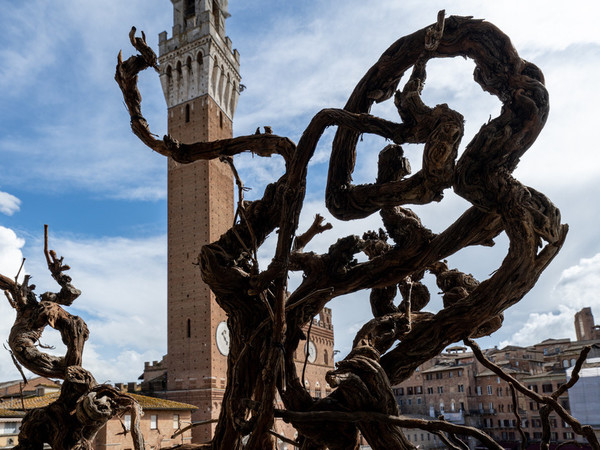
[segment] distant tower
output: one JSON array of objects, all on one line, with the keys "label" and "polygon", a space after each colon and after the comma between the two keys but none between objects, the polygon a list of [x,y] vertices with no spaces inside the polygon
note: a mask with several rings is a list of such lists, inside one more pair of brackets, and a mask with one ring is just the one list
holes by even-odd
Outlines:
[{"label": "distant tower", "polygon": [[[195,263],[202,246],[215,240],[233,224],[233,179],[229,167],[218,161],[202,161],[183,166],[169,159],[168,168],[168,354],[161,364],[167,371],[166,397],[173,400],[190,403],[199,407],[192,417],[194,422],[218,417],[226,381],[227,330],[222,325],[226,319],[225,314],[216,303],[213,294],[202,280],[199,268]],[[228,16],[228,0],[171,0],[174,10],[172,37],[168,40],[166,31],[159,35],[160,80],[168,106],[168,133],[179,141],[187,143],[231,138],[233,119],[238,99],[240,82],[239,67],[239,53],[231,48],[231,40],[225,36],[225,21]],[[214,426],[208,425],[194,429],[193,442],[206,442],[212,437]]]},{"label": "distant tower", "polygon": [[585,307],[580,311],[575,314],[575,328],[577,339],[577,341],[589,340],[596,339],[600,338],[600,331],[598,326],[595,326],[594,321],[593,315],[590,307]]}]

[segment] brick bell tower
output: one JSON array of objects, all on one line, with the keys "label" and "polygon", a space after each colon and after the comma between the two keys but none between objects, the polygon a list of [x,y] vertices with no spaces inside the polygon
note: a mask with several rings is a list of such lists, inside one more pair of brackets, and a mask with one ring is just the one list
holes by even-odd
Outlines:
[{"label": "brick bell tower", "polygon": [[[168,354],[159,365],[166,369],[166,398],[196,405],[199,409],[192,416],[192,422],[218,418],[226,381],[226,370],[228,347],[228,333],[225,314],[215,301],[214,296],[202,279],[196,260],[202,245],[215,241],[232,225],[234,209],[233,180],[229,166],[218,161],[201,161],[183,166],[169,159],[168,166]],[[239,66],[239,53],[232,49],[231,40],[225,36],[225,21],[228,16],[228,0],[173,0],[174,22],[171,39],[165,31],[159,35],[160,78],[168,108],[168,133],[179,141],[188,143],[214,140],[232,137],[233,118],[238,100],[240,83]],[[214,424],[194,428],[193,442],[200,443],[210,440],[214,431]]]}]

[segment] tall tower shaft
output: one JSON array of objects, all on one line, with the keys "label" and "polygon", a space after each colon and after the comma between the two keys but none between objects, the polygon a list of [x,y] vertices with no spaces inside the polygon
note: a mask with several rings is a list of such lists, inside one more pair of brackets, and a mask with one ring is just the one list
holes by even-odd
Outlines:
[{"label": "tall tower shaft", "polygon": [[[168,353],[166,358],[167,374],[167,398],[193,404],[199,407],[192,417],[194,422],[218,417],[226,381],[227,349],[217,343],[216,336],[218,325],[226,320],[225,314],[215,301],[213,294],[201,278],[199,267],[195,264],[202,246],[218,239],[233,223],[233,179],[229,168],[220,161],[202,161],[184,165],[168,160]],[[231,40],[225,36],[225,20],[229,15],[227,11],[227,0],[171,0],[174,10],[172,37],[167,39],[167,31],[159,34],[159,54],[160,78],[168,109],[168,133],[176,139],[186,143],[232,138],[232,125],[239,94],[239,53],[231,48]],[[211,438],[213,430],[210,425],[194,429],[193,442],[205,442]]]}]

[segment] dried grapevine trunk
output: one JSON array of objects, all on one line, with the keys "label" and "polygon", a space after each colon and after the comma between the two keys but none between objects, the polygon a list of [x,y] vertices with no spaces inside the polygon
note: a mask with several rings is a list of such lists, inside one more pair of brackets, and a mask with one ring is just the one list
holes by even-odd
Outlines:
[{"label": "dried grapevine trunk", "polygon": [[[226,234],[201,250],[199,260],[203,276],[227,314],[232,340],[228,362],[228,382],[220,418],[212,444],[214,449],[242,449],[242,436],[248,436],[247,449],[262,449],[274,446],[269,433],[275,415],[292,422],[299,432],[298,445],[305,449],[357,449],[359,430],[374,449],[412,449],[399,426],[417,427],[440,433],[473,435],[488,448],[500,448],[489,436],[478,430],[437,421],[418,423],[400,418],[390,385],[408,378],[415,368],[439,353],[451,343],[492,333],[502,325],[503,311],[518,302],[532,287],[563,244],[567,231],[557,208],[541,193],[522,184],[511,175],[523,153],[532,145],[544,125],[548,112],[548,96],[540,69],[520,58],[506,35],[489,23],[464,17],[445,17],[442,10],[436,23],[395,42],[357,84],[344,109],[324,109],[313,118],[296,146],[289,139],[270,134],[246,136],[207,143],[180,143],[168,136],[155,140],[141,111],[141,97],[136,85],[138,73],[148,67],[158,68],[155,54],[132,28],[130,40],[140,54],[123,61],[119,53],[116,77],[131,115],[131,129],[151,149],[184,164],[201,159],[228,158],[247,150],[264,157],[278,155],[285,159],[286,174],[266,188],[263,199],[239,203],[240,219]],[[329,383],[338,388],[325,398],[315,400],[302,388],[292,357],[304,335],[302,329],[332,298],[370,288],[373,317],[357,334],[352,352],[328,376]],[[503,102],[502,114],[482,127],[459,159],[458,150],[463,133],[463,116],[446,105],[426,106],[420,96],[430,58],[465,56],[476,61],[475,81]],[[338,126],[332,149],[326,192],[326,206],[335,217],[346,221],[380,212],[385,230],[341,238],[322,255],[303,251],[306,243],[325,228],[318,216],[309,231],[299,237],[298,222],[305,194],[307,166],[326,127]],[[511,240],[508,253],[498,270],[482,283],[456,269],[449,269],[442,260],[470,245],[490,246],[503,230]],[[439,202],[449,187],[473,205],[453,224],[439,234],[432,233],[406,205]],[[394,142],[380,152],[378,179],[372,184],[352,185],[358,138],[363,132],[376,134]],[[422,312],[431,295],[420,281],[426,270],[435,275],[444,295],[444,308],[436,313]],[[272,231],[278,232],[277,246],[269,268],[261,271],[253,255]],[[412,175],[400,146],[405,143],[424,143],[423,168]],[[371,104],[393,98],[401,120],[397,123],[369,115]],[[297,289],[288,294],[286,282],[289,271],[302,271],[303,281]],[[277,389],[287,410],[275,410],[272,402]],[[411,74],[402,91],[396,91],[400,80],[409,69]],[[368,256],[368,262],[357,263],[353,256],[361,252]],[[394,300],[399,290],[402,298],[397,307]]]},{"label": "dried grapevine trunk", "polygon": [[[58,293],[44,292],[39,301],[34,292],[35,286],[29,284],[29,276],[25,276],[23,284],[0,274],[0,287],[17,313],[8,341],[14,360],[37,375],[64,380],[58,399],[46,407],[30,410],[23,419],[19,435],[19,443],[15,448],[19,450],[41,450],[46,442],[55,450],[92,449],[93,440],[100,428],[110,419],[130,411],[134,417],[131,433],[136,450],[144,450],[144,442],[139,426],[140,408],[133,398],[116,390],[110,386],[97,384],[91,373],[81,367],[83,348],[89,334],[88,328],[82,319],[65,311],[62,306],[69,306],[82,293],[71,284],[71,278],[65,273],[70,267],[63,264],[63,258],[57,258],[54,251],[48,249],[46,228],[45,243],[45,255],[51,275],[62,288]],[[63,358],[42,352],[38,349],[39,341],[44,329],[48,325],[59,331],[68,350]]]}]

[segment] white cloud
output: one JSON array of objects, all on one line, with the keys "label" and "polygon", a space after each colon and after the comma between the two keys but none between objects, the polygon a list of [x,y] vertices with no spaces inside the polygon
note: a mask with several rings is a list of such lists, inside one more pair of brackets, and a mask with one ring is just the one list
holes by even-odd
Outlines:
[{"label": "white cloud", "polygon": [[504,346],[509,344],[526,346],[534,344],[550,337],[555,338],[575,338],[574,319],[575,313],[585,307],[591,307],[596,313],[596,324],[600,315],[600,298],[598,294],[600,290],[600,253],[590,258],[583,258],[575,265],[563,270],[549,297],[541,304],[528,305],[529,308],[534,308],[542,311],[552,309],[550,312],[529,313],[524,325],[520,326],[513,336],[501,342],[500,346]]},{"label": "white cloud", "polygon": [[[17,275],[22,262],[22,249],[25,243],[23,239],[18,237],[14,231],[6,227],[0,226],[0,274],[13,278]],[[15,312],[9,304],[3,293],[0,293],[0,342],[4,344],[8,336],[15,317]],[[15,379],[20,377],[10,357],[9,352],[0,344],[0,380]]]},{"label": "white cloud", "polygon": [[575,335],[573,321],[577,309],[571,308],[565,305],[559,305],[558,312],[538,313],[530,313],[526,323],[510,338],[499,343],[500,348],[510,345],[527,346],[535,344],[549,338],[569,338],[573,339]]},{"label": "white cloud", "polygon": [[122,350],[111,357],[107,357],[105,350],[95,344],[90,342],[85,347],[83,362],[83,367],[91,372],[99,383],[134,382],[138,382],[138,378],[142,373],[144,369],[144,362],[149,361],[159,360],[163,357],[158,351],[152,350],[141,352],[129,349]]},{"label": "white cloud", "polygon": [[589,305],[600,313],[600,297],[597,292],[600,292],[600,253],[590,258],[582,258],[577,265],[569,267],[563,271],[557,284],[553,296],[569,306],[578,310]]},{"label": "white cloud", "polygon": [[6,227],[0,226],[0,273],[11,278],[15,276],[20,268],[23,256],[22,249],[25,243],[24,239],[18,237],[14,231]]},{"label": "white cloud", "polygon": [[0,191],[0,212],[10,216],[14,214],[15,212],[19,211],[21,202],[18,198],[8,193]]},{"label": "white cloud", "polygon": [[[160,236],[136,239],[113,238],[93,239],[63,238],[50,235],[50,245],[72,268],[69,273],[72,277],[74,286],[82,291],[82,295],[66,310],[73,314],[82,316],[90,329],[90,338],[84,350],[84,360],[90,361],[91,367],[84,366],[100,378],[121,381],[126,378],[132,382],[143,370],[143,358],[158,360],[166,348],[166,236]],[[7,264],[3,270],[15,275],[20,263],[20,249],[23,244],[10,230],[0,227],[0,252],[2,260],[11,261],[12,266]],[[50,277],[41,253],[42,243],[36,242],[40,251],[29,256],[27,269],[34,277],[38,294],[48,290],[56,292],[57,286]],[[0,336],[7,336],[14,318],[8,303],[0,301]],[[64,347],[57,333],[49,328],[42,337],[42,342],[56,347],[59,354]],[[10,368],[12,364],[7,355],[0,354],[0,366]],[[15,371],[8,369],[7,373],[0,376],[16,375]]]}]

